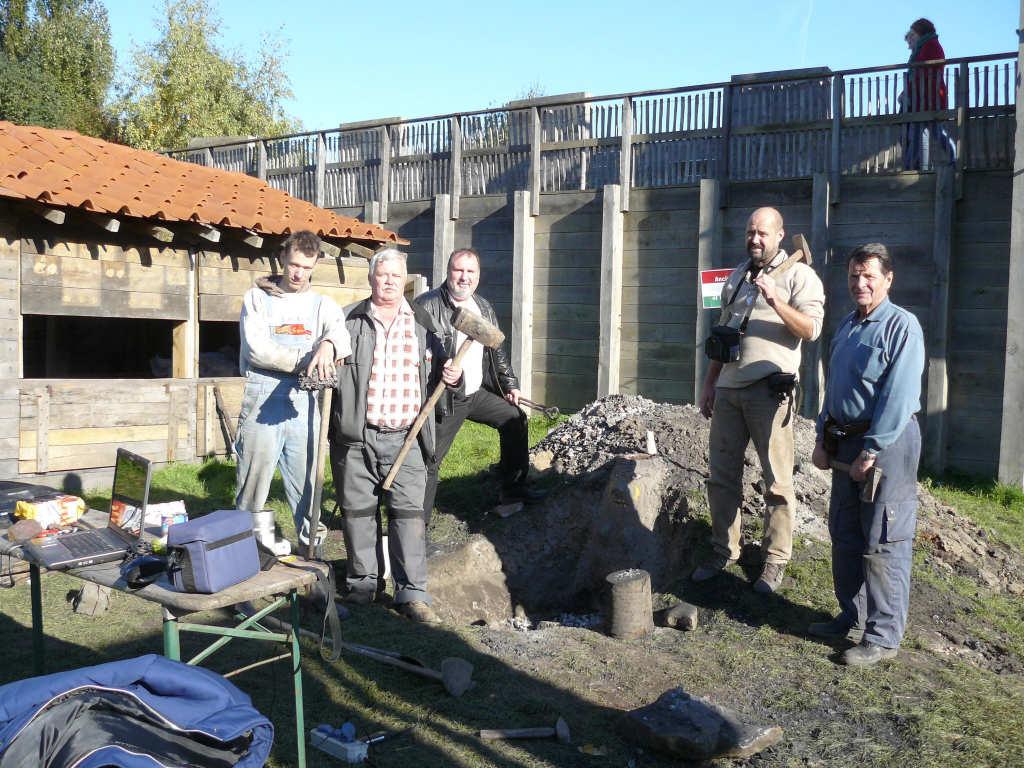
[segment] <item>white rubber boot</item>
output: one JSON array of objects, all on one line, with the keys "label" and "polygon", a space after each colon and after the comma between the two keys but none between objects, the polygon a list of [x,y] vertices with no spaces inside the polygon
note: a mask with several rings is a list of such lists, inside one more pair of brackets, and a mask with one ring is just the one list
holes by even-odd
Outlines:
[{"label": "white rubber boot", "polygon": [[291,544],[285,539],[277,538],[273,510],[265,509],[261,511],[253,513],[253,529],[256,539],[265,547],[279,557],[285,556],[291,553]]}]

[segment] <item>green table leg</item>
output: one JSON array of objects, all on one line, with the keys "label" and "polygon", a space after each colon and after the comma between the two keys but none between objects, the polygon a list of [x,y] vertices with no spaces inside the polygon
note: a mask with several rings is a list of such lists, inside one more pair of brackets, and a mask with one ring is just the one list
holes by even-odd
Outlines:
[{"label": "green table leg", "polygon": [[41,675],[44,671],[44,653],[43,620],[41,586],[41,574],[39,566],[30,562],[30,588],[31,598],[33,671],[34,675]]},{"label": "green table leg", "polygon": [[181,661],[179,629],[177,618],[165,608],[163,610],[163,628],[164,654],[166,658],[177,661]]},{"label": "green table leg", "polygon": [[[300,621],[300,611],[297,591],[293,589],[290,594],[292,625],[291,641],[295,699],[296,699],[295,710],[298,768],[305,768],[306,764],[305,748],[304,713],[299,639]],[[328,607],[333,610],[333,605]]]}]

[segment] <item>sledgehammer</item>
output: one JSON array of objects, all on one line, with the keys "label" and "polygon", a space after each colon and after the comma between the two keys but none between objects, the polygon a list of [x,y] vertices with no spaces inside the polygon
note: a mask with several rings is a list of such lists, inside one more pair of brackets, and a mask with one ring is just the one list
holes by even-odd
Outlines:
[{"label": "sledgehammer", "polygon": [[[879,467],[873,465],[866,471],[864,480],[861,485],[861,489],[860,500],[866,503],[874,503],[877,493],[879,485],[883,475],[883,470]],[[829,464],[833,468],[849,474],[851,468],[850,464],[829,459]]]},{"label": "sledgehammer", "polygon": [[[470,346],[475,340],[487,347],[498,348],[504,340],[504,334],[496,327],[478,315],[460,308],[455,311],[452,322],[455,329],[461,332],[468,337],[460,346],[451,364],[458,367]],[[385,491],[390,488],[406,456],[417,438],[419,432],[446,387],[445,383],[441,381],[423,405],[406,438],[388,474],[380,487]]]},{"label": "sledgehammer", "polygon": [[480,738],[484,740],[494,740],[528,738],[546,738],[555,737],[562,743],[571,743],[571,739],[569,727],[563,718],[559,716],[554,727],[544,727],[509,729],[483,729],[479,731]]}]

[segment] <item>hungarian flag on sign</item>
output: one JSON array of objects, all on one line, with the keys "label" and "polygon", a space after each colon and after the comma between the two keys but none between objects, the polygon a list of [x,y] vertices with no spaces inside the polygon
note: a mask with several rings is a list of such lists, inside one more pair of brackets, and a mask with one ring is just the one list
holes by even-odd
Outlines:
[{"label": "hungarian flag on sign", "polygon": [[705,270],[700,271],[702,304],[704,309],[715,309],[721,307],[721,294],[725,283],[732,272],[732,268]]}]

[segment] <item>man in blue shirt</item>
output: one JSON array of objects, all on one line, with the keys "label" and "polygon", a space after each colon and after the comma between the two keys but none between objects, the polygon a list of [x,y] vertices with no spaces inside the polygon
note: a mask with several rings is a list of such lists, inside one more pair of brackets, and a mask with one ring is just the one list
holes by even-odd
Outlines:
[{"label": "man in blue shirt", "polygon": [[[817,421],[817,440],[812,459],[815,466],[827,470],[835,462],[849,464],[849,472],[834,469],[829,515],[835,593],[842,612],[833,620],[810,625],[810,634],[831,639],[848,638],[859,644],[843,653],[842,663],[864,666],[895,657],[906,626],[917,503],[917,470],[922,437],[914,414],[919,410],[924,356],[923,332],[915,316],[887,299],[894,277],[891,255],[883,244],[874,243],[855,248],[848,260],[848,286],[857,309],[845,318],[833,337],[823,409]],[[872,467],[883,472],[873,503],[861,501],[861,486]]]}]

